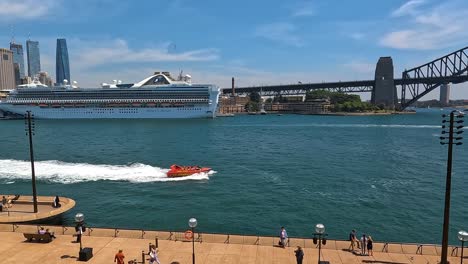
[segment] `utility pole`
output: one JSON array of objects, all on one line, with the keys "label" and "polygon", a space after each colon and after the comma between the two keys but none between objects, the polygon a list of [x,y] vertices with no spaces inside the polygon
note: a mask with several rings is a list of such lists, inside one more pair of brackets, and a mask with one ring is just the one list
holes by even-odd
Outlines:
[{"label": "utility pole", "polygon": [[[463,138],[459,135],[463,133],[463,113],[456,111],[452,111],[449,116],[448,120],[444,119],[448,116],[443,115],[442,135],[440,138],[441,142],[439,143],[442,145],[448,144],[448,152],[447,167],[446,184],[445,199],[444,216],[443,229],[442,246],[441,259],[440,264],[448,264],[447,258],[448,252],[449,219],[450,213],[451,180],[452,170],[452,159],[453,145],[460,145],[464,144],[460,140]],[[448,123],[448,131],[446,131],[446,123]],[[444,135],[448,133],[448,136]],[[454,134],[456,135],[454,138]]]},{"label": "utility pole", "polygon": [[34,116],[35,115],[31,114],[31,111],[27,111],[25,116],[26,134],[27,135],[29,135],[29,139],[30,159],[31,163],[32,181],[33,199],[34,213],[38,213],[37,202],[36,182],[35,175],[34,159],[33,144],[32,137],[34,134]]}]

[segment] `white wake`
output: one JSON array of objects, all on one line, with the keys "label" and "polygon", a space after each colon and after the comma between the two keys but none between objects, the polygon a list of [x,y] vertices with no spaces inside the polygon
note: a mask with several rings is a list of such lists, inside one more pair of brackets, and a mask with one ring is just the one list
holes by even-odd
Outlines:
[{"label": "white wake", "polygon": [[[167,178],[166,173],[170,170],[139,163],[127,165],[107,165],[103,164],[99,165],[84,163],[70,163],[53,160],[48,161],[35,161],[35,172],[37,180],[68,184],[73,183],[84,182],[105,180],[114,181],[125,181],[137,183],[152,182],[180,181],[189,180],[208,180],[210,176],[217,172],[213,171],[206,173],[199,173],[184,177],[174,178]],[[16,179],[23,179],[27,180],[31,179],[31,169],[29,161],[13,160],[8,159],[6,160],[0,160],[0,179],[6,180],[10,183]]]}]

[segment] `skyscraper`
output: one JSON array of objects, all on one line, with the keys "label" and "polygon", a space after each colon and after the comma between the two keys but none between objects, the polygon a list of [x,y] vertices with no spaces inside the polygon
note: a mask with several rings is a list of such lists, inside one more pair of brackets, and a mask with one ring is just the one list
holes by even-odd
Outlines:
[{"label": "skyscraper", "polygon": [[451,83],[446,83],[448,84],[442,84],[440,87],[440,104],[443,106],[448,106],[450,101],[450,91]]},{"label": "skyscraper", "polygon": [[24,59],[23,46],[20,44],[16,44],[18,43],[11,42],[10,45],[10,49],[13,53],[13,62],[17,64],[18,64],[19,70],[19,79],[24,78],[25,76]]},{"label": "skyscraper", "polygon": [[24,78],[25,74],[24,65],[24,56],[23,47],[21,44],[17,44],[11,41],[10,45],[10,49],[13,53],[13,63],[14,75],[15,85],[19,85],[23,83],[21,83],[21,79]]},{"label": "skyscraper", "polygon": [[56,56],[56,83],[59,84],[63,83],[64,79],[68,80],[70,83],[70,77],[69,60],[66,39],[57,39]]},{"label": "skyscraper", "polygon": [[27,50],[27,57],[28,71],[28,75],[32,78],[34,78],[41,70],[40,60],[39,43],[40,42],[36,41],[27,40],[26,44]]},{"label": "skyscraper", "polygon": [[13,89],[16,87],[15,82],[14,76],[13,59],[13,52],[7,49],[0,48],[0,90],[7,89]]}]

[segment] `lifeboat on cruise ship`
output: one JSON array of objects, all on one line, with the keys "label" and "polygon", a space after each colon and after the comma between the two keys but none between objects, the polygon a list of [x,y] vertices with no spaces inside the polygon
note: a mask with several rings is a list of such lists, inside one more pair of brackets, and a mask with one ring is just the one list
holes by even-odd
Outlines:
[{"label": "lifeboat on cruise ship", "polygon": [[171,166],[169,171],[167,172],[167,176],[172,178],[173,177],[180,177],[189,176],[193,174],[205,172],[210,172],[211,168],[195,166],[183,166],[175,165],[175,164]]}]

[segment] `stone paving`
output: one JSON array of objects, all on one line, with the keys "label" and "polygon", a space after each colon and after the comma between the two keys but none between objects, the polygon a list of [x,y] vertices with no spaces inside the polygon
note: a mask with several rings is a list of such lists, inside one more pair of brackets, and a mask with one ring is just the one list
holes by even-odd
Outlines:
[{"label": "stone paving", "polygon": [[[154,237],[158,236],[159,256],[162,264],[187,264],[192,263],[192,243],[187,241],[173,241],[177,238],[174,233],[164,232],[133,230],[101,229],[90,229],[82,239],[83,247],[93,247],[94,257],[87,263],[113,263],[115,253],[121,248],[126,256],[125,263],[132,259],[136,259],[138,263],[142,263],[142,251],[147,252],[149,243],[155,243]],[[295,245],[284,249],[273,245],[277,238],[232,236],[222,235],[203,234],[201,242],[195,242],[196,264],[234,263],[253,264],[273,263],[296,264],[294,255]],[[57,238],[49,243],[26,242],[22,233],[37,232],[37,226],[0,225],[0,263],[76,263],[80,244],[74,243],[73,228],[53,227],[47,227],[56,232]],[[348,251],[349,241],[335,241],[329,240],[322,250],[321,259],[333,263],[380,263],[389,264],[412,263],[439,263],[440,246],[426,245],[422,246],[422,252],[418,250],[418,245],[389,244],[375,243],[374,256],[362,256]],[[318,249],[308,240],[295,239],[290,241],[290,244],[303,244],[305,256],[303,263],[308,264],[317,263],[318,257]],[[454,250],[454,256],[450,257],[450,263],[460,263],[460,258],[455,256],[459,253],[456,247],[449,247],[449,254]],[[145,255],[145,264],[149,258]]]}]

